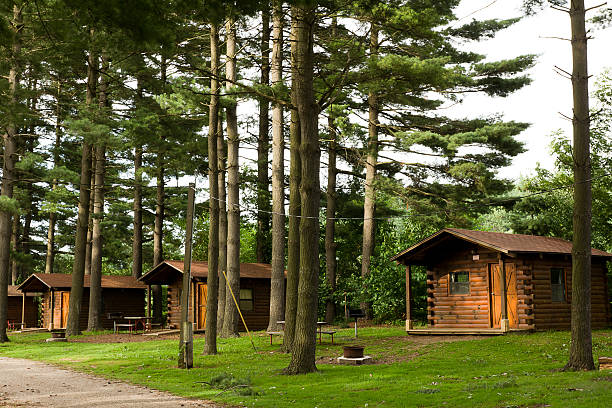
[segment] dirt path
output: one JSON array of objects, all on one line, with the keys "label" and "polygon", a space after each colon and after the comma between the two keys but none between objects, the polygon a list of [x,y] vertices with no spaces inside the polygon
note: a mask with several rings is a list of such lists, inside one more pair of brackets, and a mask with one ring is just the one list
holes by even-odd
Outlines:
[{"label": "dirt path", "polygon": [[198,407],[217,408],[221,406],[205,401],[197,401],[179,397],[153,390],[116,381],[111,381],[97,377],[54,367],[50,365],[34,361],[0,357],[0,407],[88,407]]}]

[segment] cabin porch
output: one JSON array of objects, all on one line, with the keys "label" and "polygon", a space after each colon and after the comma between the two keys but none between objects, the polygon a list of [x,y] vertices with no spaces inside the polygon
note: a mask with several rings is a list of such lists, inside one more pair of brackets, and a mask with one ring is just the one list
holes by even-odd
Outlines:
[{"label": "cabin porch", "polygon": [[509,331],[505,332],[498,328],[484,328],[480,329],[476,328],[443,328],[427,327],[429,328],[407,329],[406,332],[409,335],[463,335],[486,336],[496,336],[517,332],[527,332],[530,330],[524,329],[510,329]]}]

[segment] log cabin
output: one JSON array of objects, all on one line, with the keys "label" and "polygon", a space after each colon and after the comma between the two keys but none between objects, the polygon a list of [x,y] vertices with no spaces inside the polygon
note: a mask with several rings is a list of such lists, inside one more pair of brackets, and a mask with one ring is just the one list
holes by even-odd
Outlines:
[{"label": "log cabin", "polygon": [[[271,265],[260,263],[240,263],[240,294],[235,294],[249,330],[262,330],[267,328],[269,318]],[[140,278],[142,282],[148,285],[168,285],[167,303],[168,314],[167,321],[169,328],[176,328],[180,327],[181,312],[180,299],[182,291],[183,261],[165,260]],[[189,321],[194,324],[194,330],[204,330],[206,322],[206,302],[208,267],[207,262],[193,261],[191,265],[191,283],[189,300],[188,317]],[[239,330],[244,331],[244,326],[240,320]]]},{"label": "log cabin", "polygon": [[18,291],[16,285],[8,285],[8,303],[7,318],[9,327],[14,329],[36,327],[38,326],[38,303],[36,300],[37,293],[30,293],[26,294]]},{"label": "log cabin", "polygon": [[[66,328],[72,279],[70,274],[53,273],[47,274],[33,274],[22,283],[17,289],[23,293],[42,292],[42,327],[51,329]],[[112,330],[116,319],[109,318],[109,314],[129,316],[144,316],[145,306],[146,286],[131,276],[120,276],[102,275],[102,324],[105,329]],[[89,287],[90,275],[85,275],[79,323],[80,329],[84,331],[87,327],[89,308]]]},{"label": "log cabin", "polygon": [[[454,333],[495,334],[512,330],[568,330],[570,326],[572,267],[572,243],[559,238],[446,228],[399,253],[390,259],[406,266],[406,329],[409,334],[435,334]],[[611,317],[606,262],[612,260],[612,254],[592,248],[592,325],[594,329],[610,327]],[[428,329],[413,330],[411,315],[411,269],[413,265],[425,266],[427,276],[427,309]]]}]

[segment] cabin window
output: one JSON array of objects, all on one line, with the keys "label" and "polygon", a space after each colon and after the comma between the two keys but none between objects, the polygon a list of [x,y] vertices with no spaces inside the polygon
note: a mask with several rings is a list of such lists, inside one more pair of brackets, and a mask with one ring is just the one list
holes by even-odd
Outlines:
[{"label": "cabin window", "polygon": [[565,287],[565,276],[564,269],[560,268],[552,268],[550,272],[551,280],[551,293],[552,301],[557,302],[563,302],[566,300]]},{"label": "cabin window", "polygon": [[252,311],[254,308],[253,293],[253,289],[249,288],[242,289],[241,287],[240,292],[240,307],[241,311],[245,312]]},{"label": "cabin window", "polygon": [[465,271],[460,271],[458,272],[451,272],[449,278],[449,293],[457,295],[462,294],[470,294],[469,277],[469,272]]}]

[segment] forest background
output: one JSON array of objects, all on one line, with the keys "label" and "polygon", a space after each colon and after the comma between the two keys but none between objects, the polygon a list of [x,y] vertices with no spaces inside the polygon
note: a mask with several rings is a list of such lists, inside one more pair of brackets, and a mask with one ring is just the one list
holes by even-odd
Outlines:
[{"label": "forest background", "polygon": [[[499,115],[484,117],[469,106],[471,93],[503,98],[530,83],[526,72],[537,62],[534,55],[517,55],[497,62],[471,51],[474,45],[517,23],[517,19],[455,21],[458,2],[330,2],[321,7],[316,33],[315,92],[321,107],[319,126],[322,154],[320,241],[319,314],[324,317],[331,302],[340,316],[346,298],[352,306],[370,304],[376,321],[401,321],[405,312],[405,270],[388,261],[391,256],[446,226],[572,238],[572,163],[569,136],[559,132],[550,136],[554,169],[537,168],[531,175],[512,181],[498,175],[524,149],[517,137],[529,125],[505,120]],[[69,273],[73,268],[82,140],[88,140],[97,162],[91,177],[91,191],[104,192],[96,212],[92,193],[85,271],[90,271],[97,255],[104,274],[138,275],[164,259],[183,259],[187,189],[184,182],[207,172],[210,89],[210,57],[208,20],[217,5],[196,12],[189,1],[135,2],[133,8],[114,2],[1,2],[0,119],[3,128],[17,123],[16,181],[13,199],[1,199],[2,209],[13,214],[11,225],[11,282],[17,284],[33,273],[52,272]],[[287,63],[283,84],[270,84],[270,9],[247,4],[236,21],[238,82],[226,82],[221,98],[221,107],[237,106],[240,113],[240,262],[271,262],[271,137],[268,107],[277,100],[289,101]],[[593,126],[593,247],[612,252],[612,169],[612,78],[606,73],[597,78]],[[196,209],[194,260],[208,260],[208,192],[203,185]],[[425,273],[414,271],[415,316],[425,319]],[[373,221],[369,273],[364,274],[364,220]],[[447,106],[464,103],[465,118],[447,117]],[[94,226],[97,222],[102,242],[99,255],[93,250]],[[285,111],[285,157],[289,157],[289,114]],[[87,92],[88,69],[96,72],[96,87]],[[371,21],[380,23],[378,40],[373,47]],[[136,236],[135,213],[142,213],[142,236]],[[223,71],[227,29],[220,29]],[[17,90],[11,89],[10,71],[18,66]],[[372,94],[378,98],[377,118],[372,121]],[[335,259],[333,283],[329,281],[329,259]],[[133,243],[139,239],[143,247],[139,259]],[[370,185],[373,202],[366,203],[366,185]],[[331,222],[333,247],[326,245]],[[289,171],[285,171],[285,189],[288,193]],[[287,61],[290,43],[286,40],[284,54]],[[373,210],[371,218],[363,214],[365,207]],[[15,7],[20,8],[20,20],[15,18]],[[374,135],[368,124],[377,123]]]}]

